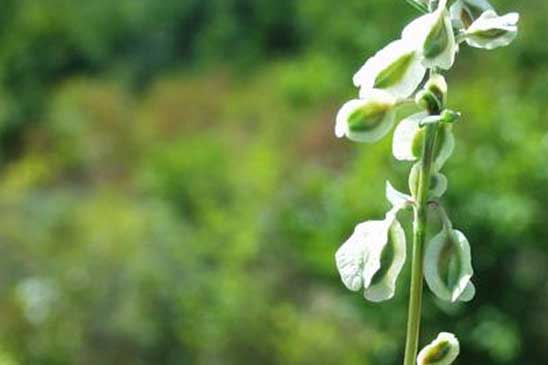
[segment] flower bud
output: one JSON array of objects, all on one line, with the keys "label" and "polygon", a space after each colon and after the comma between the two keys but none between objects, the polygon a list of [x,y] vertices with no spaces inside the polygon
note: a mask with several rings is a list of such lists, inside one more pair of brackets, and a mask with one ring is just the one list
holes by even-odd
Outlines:
[{"label": "flower bud", "polygon": [[457,29],[462,30],[468,28],[476,19],[480,17],[483,12],[493,9],[493,6],[486,0],[457,0],[450,8],[451,19],[453,23]]},{"label": "flower bud", "polygon": [[345,136],[354,141],[361,142],[376,142],[386,135],[393,125],[395,118],[395,113],[396,99],[386,92],[379,90],[370,90],[369,94],[362,99],[357,99],[347,102],[339,111],[336,120],[335,135],[340,138]]},{"label": "flower bud", "polygon": [[465,33],[465,41],[472,47],[488,49],[489,50],[509,45],[516,37],[518,30],[517,24],[519,20],[519,13],[510,13],[503,16],[499,16],[492,10],[487,10],[476,20],[472,23]]},{"label": "flower bud", "polygon": [[440,0],[437,9],[433,12],[420,17],[415,20],[406,26],[402,34],[402,39],[411,42],[416,42],[422,59],[422,64],[426,67],[430,68],[439,67],[444,69],[448,69],[452,67],[458,47],[455,40],[449,14],[446,8],[447,0]]},{"label": "flower bud", "polygon": [[441,114],[441,120],[445,123],[453,123],[457,121],[461,117],[461,113],[457,112],[454,111],[449,109],[445,109]]},{"label": "flower bud", "polygon": [[360,87],[360,97],[365,97],[369,94],[371,89],[380,89],[390,93],[399,98],[405,98],[412,94],[417,88],[424,76],[426,70],[421,63],[416,51],[415,43],[406,41],[400,39],[392,42],[367,61],[358,72],[354,75],[353,80],[355,86]]},{"label": "flower bud", "polygon": [[467,288],[473,273],[471,262],[470,244],[462,232],[453,229],[449,227],[446,227],[430,241],[425,251],[424,264],[424,271],[425,279],[431,291],[440,299],[452,302],[459,300]]},{"label": "flower bud", "polygon": [[445,332],[441,332],[434,341],[422,349],[418,355],[417,360],[417,365],[449,365],[453,363],[460,353],[460,347],[458,339],[453,334]]},{"label": "flower bud", "polygon": [[384,221],[369,221],[359,224],[352,235],[339,249],[336,254],[336,263],[342,280],[346,287],[354,292],[363,288],[365,298],[374,302],[378,302],[390,299],[394,296],[396,281],[406,259],[406,249],[405,234],[401,226],[395,217],[395,211],[390,211]]},{"label": "flower bud", "polygon": [[440,110],[444,108],[446,104],[447,100],[447,96],[448,88],[447,83],[444,77],[440,74],[433,74],[430,78],[425,84],[424,89],[432,93],[440,103],[441,105],[438,110]]}]

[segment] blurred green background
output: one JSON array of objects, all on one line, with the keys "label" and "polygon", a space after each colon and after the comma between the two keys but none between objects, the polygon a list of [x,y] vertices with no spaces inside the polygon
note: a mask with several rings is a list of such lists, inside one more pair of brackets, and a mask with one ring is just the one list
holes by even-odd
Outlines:
[{"label": "blurred green background", "polygon": [[[340,104],[357,94],[350,78],[367,57],[398,36],[403,26],[418,14],[402,0],[92,0],[1,0],[0,23],[0,365],[49,364],[342,365],[399,364],[402,357],[407,302],[408,262],[399,283],[397,295],[390,303],[373,304],[343,288],[334,265],[334,253],[360,220],[381,218],[388,206],[383,197],[385,179],[404,190],[409,164],[397,163],[391,156],[391,137],[375,145],[356,144],[333,137],[334,117]],[[422,341],[423,345],[441,331],[452,331],[461,339],[462,351],[458,364],[536,365],[548,362],[548,162],[548,41],[548,4],[545,0],[493,1],[501,13],[517,10],[522,14],[519,38],[509,47],[489,52],[462,47],[457,64],[449,76],[450,106],[465,115],[456,127],[457,147],[445,170],[451,184],[445,202],[456,227],[467,233],[474,255],[476,298],[470,304],[446,305],[426,291]],[[411,228],[408,214],[404,225],[408,234]]]}]

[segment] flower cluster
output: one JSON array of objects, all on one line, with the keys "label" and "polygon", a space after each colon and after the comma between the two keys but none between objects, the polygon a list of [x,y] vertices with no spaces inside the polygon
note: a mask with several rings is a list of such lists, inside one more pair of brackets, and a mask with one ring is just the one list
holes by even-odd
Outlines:
[{"label": "flower cluster", "polygon": [[[489,50],[508,45],[516,38],[519,15],[515,13],[499,16],[487,0],[456,0],[448,7],[448,0],[405,0],[424,13],[404,28],[399,39],[393,41],[366,61],[353,78],[354,85],[359,88],[359,96],[343,105],[336,117],[335,135],[359,142],[376,142],[388,134],[395,124],[398,107],[413,102],[420,110],[400,121],[394,131],[392,153],[397,160],[414,162],[409,177],[409,194],[399,192],[387,181],[386,196],[392,207],[383,220],[363,222],[357,225],[353,233],[336,253],[336,262],[342,281],[347,288],[353,291],[363,291],[366,299],[376,302],[387,300],[394,296],[396,281],[406,259],[406,235],[396,217],[401,210],[411,207],[416,211],[426,206],[436,208],[442,223],[442,231],[429,241],[424,252],[424,277],[430,289],[439,299],[451,302],[468,301],[474,297],[475,289],[471,281],[473,273],[469,243],[463,233],[454,229],[439,200],[447,189],[447,178],[440,172],[456,146],[452,129],[461,114],[446,108],[448,87],[442,73],[453,66],[461,44]],[[431,354],[421,352],[420,364],[450,364],[444,359],[433,361]],[[445,333],[441,342],[452,348],[444,353],[455,357],[455,340]],[[428,140],[430,144],[428,162],[424,159]],[[418,187],[426,185],[426,194],[421,194]],[[432,345],[424,350],[440,347]]]}]

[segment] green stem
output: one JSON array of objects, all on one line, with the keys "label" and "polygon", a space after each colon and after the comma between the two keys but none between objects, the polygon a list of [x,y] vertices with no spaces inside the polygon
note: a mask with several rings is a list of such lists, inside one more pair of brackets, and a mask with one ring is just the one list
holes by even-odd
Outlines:
[{"label": "green stem", "polygon": [[404,365],[414,365],[417,357],[421,315],[423,284],[423,264],[424,248],[427,225],[427,207],[435,142],[438,126],[436,125],[429,125],[425,127],[425,137],[421,160],[422,164],[420,172],[416,203],[414,211],[413,242],[410,294]]}]

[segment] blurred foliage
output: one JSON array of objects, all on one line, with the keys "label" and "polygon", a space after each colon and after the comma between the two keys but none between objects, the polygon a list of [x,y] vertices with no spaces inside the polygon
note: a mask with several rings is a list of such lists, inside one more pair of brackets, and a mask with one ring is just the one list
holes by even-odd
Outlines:
[{"label": "blurred foliage", "polygon": [[[390,155],[390,139],[375,145],[359,145],[333,138],[333,118],[339,105],[356,92],[349,79],[368,55],[397,36],[400,27],[417,14],[401,0],[348,0],[338,4],[325,0],[163,0],[76,1],[72,0],[2,0],[0,19],[0,145],[2,166],[0,184],[0,365],[37,364],[282,364],[399,364],[405,325],[407,269],[394,300],[377,306],[343,289],[334,267],[333,254],[358,221],[379,217],[388,206],[381,197],[386,177],[403,189],[409,167],[395,162]],[[457,129],[457,149],[446,170],[451,185],[446,200],[456,227],[466,232],[473,246],[478,294],[471,304],[450,306],[425,296],[423,343],[442,330],[455,332],[462,342],[461,364],[533,365],[548,360],[548,261],[546,213],[548,202],[548,132],[546,122],[548,83],[548,46],[541,31],[547,27],[548,2],[532,0],[526,2],[494,1],[501,12],[515,10],[522,12],[521,35],[511,47],[487,53],[463,47],[458,65],[449,77],[451,107],[465,113]]]}]

